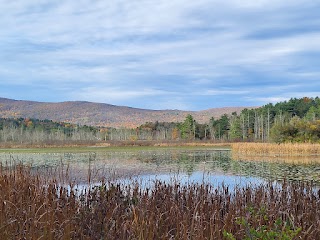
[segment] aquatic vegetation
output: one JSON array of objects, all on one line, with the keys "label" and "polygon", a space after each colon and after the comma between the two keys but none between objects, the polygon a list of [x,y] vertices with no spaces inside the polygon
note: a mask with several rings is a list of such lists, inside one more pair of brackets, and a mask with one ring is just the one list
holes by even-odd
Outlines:
[{"label": "aquatic vegetation", "polygon": [[288,234],[294,234],[303,239],[316,239],[320,233],[320,192],[309,182],[292,183],[284,181],[279,186],[272,183],[264,185],[237,187],[232,190],[227,186],[215,186],[208,184],[196,184],[182,185],[177,182],[169,184],[159,181],[155,181],[150,189],[141,188],[137,181],[129,184],[118,184],[111,182],[101,182],[101,185],[80,190],[71,182],[69,186],[63,187],[58,180],[44,175],[27,167],[19,165],[11,168],[1,166],[0,173],[0,231],[1,239],[152,239],[224,239],[224,233],[229,233],[236,239],[245,239],[247,228],[259,230],[262,226],[265,231],[275,232],[289,225]]},{"label": "aquatic vegetation", "polygon": [[233,158],[237,159],[241,158],[242,159],[254,156],[263,157],[261,156],[266,156],[275,158],[287,156],[292,157],[320,156],[320,144],[302,143],[284,143],[280,144],[272,143],[231,143]]}]

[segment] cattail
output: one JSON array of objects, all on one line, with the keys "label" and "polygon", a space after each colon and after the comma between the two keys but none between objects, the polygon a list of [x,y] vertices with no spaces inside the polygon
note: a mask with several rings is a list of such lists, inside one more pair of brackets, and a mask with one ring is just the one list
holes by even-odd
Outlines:
[{"label": "cattail", "polygon": [[[216,187],[209,184],[200,184],[194,183],[186,185],[175,182],[168,183],[157,181],[148,189],[141,188],[138,182],[133,182],[126,184],[115,183],[108,181],[102,182],[99,186],[84,190],[80,193],[75,190],[74,184],[64,187],[56,179],[43,176],[41,172],[32,172],[30,168],[19,166],[8,168],[0,166],[0,233],[1,239],[129,239],[223,239],[223,232],[231,233],[237,240],[247,237],[248,229],[258,230],[262,228],[266,231],[281,231],[286,228],[295,233],[297,239],[317,239],[320,233],[320,191],[315,187],[313,182],[297,182],[283,181],[276,184],[270,183],[258,185],[238,186],[231,188],[225,185]],[[276,225],[280,220],[281,226]]]}]

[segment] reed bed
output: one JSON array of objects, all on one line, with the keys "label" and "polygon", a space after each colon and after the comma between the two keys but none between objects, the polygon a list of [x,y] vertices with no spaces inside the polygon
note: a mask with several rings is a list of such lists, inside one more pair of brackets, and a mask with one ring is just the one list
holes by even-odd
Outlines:
[{"label": "reed bed", "polygon": [[302,143],[285,143],[281,144],[271,143],[232,143],[231,145],[232,151],[232,155],[234,159],[241,159],[239,160],[245,159],[247,160],[253,157],[267,157],[271,160],[280,158],[285,159],[288,161],[291,156],[293,159],[297,160],[296,156],[297,157],[305,157],[303,158],[314,157],[314,159],[320,156],[320,144]]},{"label": "reed bed", "polygon": [[265,185],[238,187],[232,190],[227,186],[214,186],[206,184],[199,184],[181,185],[177,183],[168,184],[164,182],[156,181],[151,189],[141,188],[137,182],[125,185],[108,182],[102,182],[100,186],[92,187],[78,192],[72,183],[67,187],[61,187],[56,180],[42,177],[40,173],[31,172],[30,168],[18,166],[12,169],[1,167],[0,172],[0,233],[1,239],[226,239],[228,234],[232,234],[235,239],[244,239],[252,229],[274,232],[288,230],[294,232],[296,236],[288,239],[318,239],[320,232],[320,191],[313,188],[312,183],[289,183],[285,181],[278,185],[270,183]]}]

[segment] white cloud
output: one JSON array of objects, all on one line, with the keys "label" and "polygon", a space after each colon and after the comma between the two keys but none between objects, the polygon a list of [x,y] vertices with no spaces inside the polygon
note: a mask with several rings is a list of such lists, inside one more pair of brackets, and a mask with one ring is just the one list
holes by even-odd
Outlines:
[{"label": "white cloud", "polygon": [[210,90],[204,89],[203,91],[199,92],[196,93],[196,95],[210,96],[221,95],[242,95],[250,93],[249,91],[245,90],[237,90],[229,89],[231,90],[219,89],[215,90],[209,89]]},{"label": "white cloud", "polygon": [[249,99],[259,103],[275,103],[289,100],[291,98],[289,97],[259,97],[255,98],[249,98]]},{"label": "white cloud", "polygon": [[271,103],[275,104],[276,103],[290,100],[292,98],[314,97],[315,97],[319,96],[319,92],[311,92],[313,91],[305,92],[293,92],[295,91],[288,93],[281,93],[277,96],[273,94],[270,94],[270,96],[264,97],[248,97],[245,99],[259,103],[264,104]]},{"label": "white cloud", "polygon": [[313,70],[309,71],[295,72],[292,73],[292,77],[296,77],[304,79],[308,81],[315,81],[319,82],[320,76],[320,71],[311,71]]},{"label": "white cloud", "polygon": [[170,96],[169,99],[167,96],[164,100],[157,102],[149,102],[147,106],[146,104],[146,108],[151,109],[161,110],[166,109],[188,110],[189,110],[193,109],[194,105],[195,104],[187,103],[183,97]]},{"label": "white cloud", "polygon": [[84,99],[88,101],[101,102],[108,102],[112,101],[121,102],[121,101],[133,99],[145,97],[158,96],[168,95],[175,94],[172,92],[147,88],[135,90],[133,89],[129,89],[124,86],[123,88],[117,87],[89,87],[78,90],[71,93],[73,99]]},{"label": "white cloud", "polygon": [[[241,84],[247,88],[251,84],[259,85],[260,79],[271,78],[275,79],[260,80],[265,84],[262,89],[274,87],[280,95],[284,85],[292,78],[296,85],[297,78],[308,79],[315,79],[318,75],[315,62],[320,58],[313,55],[314,60],[303,62],[300,55],[308,56],[320,52],[320,32],[318,27],[320,23],[317,13],[320,4],[316,2],[294,0],[289,2],[270,0],[227,1],[211,0],[188,1],[182,0],[160,0],[156,2],[149,0],[92,1],[88,0],[72,1],[29,1],[19,0],[12,2],[0,2],[2,13],[0,24],[0,66],[0,79],[9,79],[17,85],[31,84],[51,87],[59,82],[65,89],[74,88],[74,97],[93,101],[122,102],[130,105],[133,100],[154,96],[155,101],[160,101],[160,97],[167,96],[171,98],[172,85],[169,80],[167,87],[162,83],[168,75],[173,83],[182,82],[181,89],[176,87],[173,93],[179,97],[188,92],[189,97],[197,95],[214,97],[224,95],[231,97],[254,94],[256,88],[242,89]],[[158,106],[179,106],[184,108],[190,106],[186,97],[168,101],[161,99],[162,103],[153,103]],[[193,90],[197,86],[205,90],[197,93]],[[236,87],[229,86],[231,81],[235,82]],[[268,100],[268,97],[262,96],[260,100]],[[106,90],[110,95],[105,96]]]}]

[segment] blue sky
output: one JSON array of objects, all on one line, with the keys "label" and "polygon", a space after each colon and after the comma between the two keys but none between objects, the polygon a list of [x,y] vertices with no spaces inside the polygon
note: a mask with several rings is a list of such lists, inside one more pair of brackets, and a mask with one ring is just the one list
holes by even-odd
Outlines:
[{"label": "blue sky", "polygon": [[56,102],[60,101],[81,100],[152,109],[168,109],[199,110],[217,107],[234,106],[256,106],[303,96],[314,97],[320,95],[320,1],[238,0],[199,0],[195,1],[179,0],[67,0],[63,1],[51,0],[20,0],[14,1],[0,0],[0,96],[15,99]]}]

